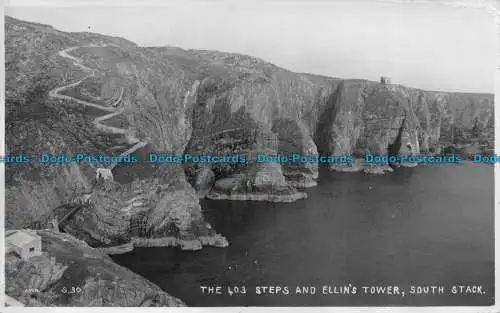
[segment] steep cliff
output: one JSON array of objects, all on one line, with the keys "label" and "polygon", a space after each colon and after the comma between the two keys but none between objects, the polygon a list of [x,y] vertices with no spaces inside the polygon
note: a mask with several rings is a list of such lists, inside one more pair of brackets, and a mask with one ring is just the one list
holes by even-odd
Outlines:
[{"label": "steep cliff", "polygon": [[[258,155],[320,155],[407,154],[452,152],[467,154],[475,151],[490,152],[493,146],[494,123],[492,95],[436,92],[371,81],[343,79],[291,72],[250,56],[213,51],[187,50],[170,47],[140,47],[124,39],[89,33],[65,33],[48,26],[5,17],[6,75],[6,151],[11,155],[23,154],[32,158],[31,162],[6,165],[6,228],[44,228],[51,224],[67,234],[41,230],[45,258],[28,262],[8,254],[6,261],[6,293],[28,305],[105,306],[181,306],[181,302],[140,277],[113,263],[105,254],[124,253],[138,246],[174,246],[186,250],[197,250],[205,246],[225,247],[229,243],[204,220],[198,198],[290,202],[307,198],[307,193],[300,189],[314,186],[318,177],[318,163],[257,163]],[[37,157],[41,153],[74,155],[78,153],[120,155],[139,145],[134,152],[139,162],[110,167],[114,181],[96,181],[97,169],[109,165],[87,163],[42,164]],[[149,152],[175,154],[245,156],[244,162],[161,164],[148,163]],[[331,170],[350,171],[363,170],[368,173],[382,174],[393,169],[388,166],[369,166],[357,161],[354,165],[329,164]],[[61,293],[62,288],[80,287],[84,292],[73,294]],[[25,293],[35,289],[40,291],[35,294]]]},{"label": "steep cliff", "polygon": [[[493,144],[493,96],[485,94],[465,94],[425,91],[398,85],[361,80],[350,80],[291,72],[259,59],[239,54],[168,47],[140,47],[123,39],[88,33],[65,33],[44,25],[25,22],[6,17],[6,79],[7,149],[8,153],[103,153],[117,155],[130,148],[130,138],[148,142],[147,146],[137,151],[141,164],[114,167],[115,182],[108,186],[95,186],[94,180],[96,166],[80,164],[44,165],[36,163],[7,166],[7,227],[20,227],[44,217],[62,216],[74,206],[82,206],[61,227],[97,247],[131,243],[147,245],[160,244],[198,248],[204,243],[221,244],[205,238],[216,235],[203,220],[197,198],[280,201],[288,202],[308,197],[300,188],[314,186],[318,177],[318,165],[313,163],[279,164],[258,163],[255,159],[261,153],[283,155],[295,153],[306,155],[326,154],[359,156],[367,152],[384,154],[398,141],[396,154],[438,153],[444,149],[489,151]],[[152,151],[175,154],[245,155],[248,162],[208,164],[154,165],[147,163],[147,154]],[[96,127],[95,119],[103,117],[106,112],[115,112],[114,118],[101,122],[109,127]],[[49,92],[66,85],[64,93],[68,98],[51,98]],[[74,198],[89,197],[93,203],[74,204]],[[331,164],[329,168],[337,170],[354,170],[345,165]],[[373,172],[392,170],[388,167]],[[94,106],[80,104],[90,101]],[[62,51],[69,51],[63,58]]]},{"label": "steep cliff", "polygon": [[[155,239],[154,245],[175,245],[187,249],[199,249],[203,245],[224,246],[228,243],[204,222],[195,192],[186,181],[183,168],[166,166],[157,168],[146,163],[148,149],[181,154],[191,136],[191,109],[196,102],[198,83],[194,74],[185,72],[181,66],[164,62],[151,50],[140,48],[125,40],[88,33],[66,33],[58,31],[49,26],[24,22],[6,16],[6,72],[7,150],[9,154],[25,154],[31,157],[31,163],[7,165],[7,195],[6,224],[8,228],[32,227],[43,228],[54,218],[65,219],[60,228],[96,246],[108,247],[119,244],[149,245],[148,239]],[[41,164],[38,158],[40,153],[75,155],[80,152],[87,155],[104,154],[117,156],[131,148],[131,138],[150,143],[141,151],[137,151],[140,164],[118,165],[113,170],[116,182],[110,186],[95,185],[96,169],[108,165],[93,163],[81,163]],[[104,119],[111,111],[116,118],[109,123],[120,123],[119,127],[95,121]]]},{"label": "steep cliff", "polygon": [[[218,147],[217,139],[206,135],[226,132],[227,142],[231,142],[233,128],[253,129],[254,145],[235,150],[239,152],[248,149],[256,153],[265,149],[285,154],[296,153],[313,155],[318,153],[339,155],[350,154],[357,156],[367,153],[386,154],[389,145],[393,144],[401,131],[398,154],[438,153],[448,146],[455,144],[462,146],[476,145],[479,151],[486,152],[493,147],[493,96],[486,94],[466,94],[424,91],[399,85],[385,84],[363,80],[342,80],[289,72],[248,56],[226,54],[213,52],[209,54],[211,60],[223,65],[230,74],[240,73],[229,82],[213,77],[204,81],[200,87],[200,98],[194,112],[192,141],[203,138],[203,145],[196,147],[188,145],[187,151],[198,153],[202,151],[217,151]],[[312,186],[317,176],[317,165],[300,163],[282,165],[282,172],[290,186]],[[331,169],[339,169],[343,167],[333,163]],[[406,122],[401,130],[401,123],[406,115]],[[206,53],[200,53],[197,58],[206,57]]]}]

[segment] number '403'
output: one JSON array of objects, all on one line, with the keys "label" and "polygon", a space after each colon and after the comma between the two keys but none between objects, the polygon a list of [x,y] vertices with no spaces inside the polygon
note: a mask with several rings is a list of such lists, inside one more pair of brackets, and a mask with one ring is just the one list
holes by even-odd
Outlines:
[{"label": "number '403'", "polygon": [[246,294],[246,287],[244,286],[228,286],[228,293],[231,297],[234,294]]}]

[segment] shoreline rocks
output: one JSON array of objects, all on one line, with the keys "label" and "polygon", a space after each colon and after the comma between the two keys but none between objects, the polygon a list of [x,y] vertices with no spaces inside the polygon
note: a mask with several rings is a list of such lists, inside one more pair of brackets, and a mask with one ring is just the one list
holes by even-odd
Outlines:
[{"label": "shoreline rocks", "polygon": [[338,172],[358,172],[363,171],[364,167],[364,163],[362,159],[353,159],[353,162],[349,164],[350,163],[331,164],[329,168],[330,170]]},{"label": "shoreline rocks", "polygon": [[[354,172],[359,172],[363,171],[365,174],[372,175],[384,175],[388,172],[390,173],[395,170],[388,164],[369,164],[365,163],[363,159],[354,159],[351,164],[342,163],[344,164],[331,164],[329,170],[337,172],[347,172],[345,173]],[[417,165],[410,164],[409,166],[403,165],[400,167],[412,167]]]},{"label": "shoreline rocks", "polygon": [[264,201],[278,203],[291,203],[299,200],[308,198],[308,194],[304,192],[297,192],[290,194],[283,195],[273,194],[228,194],[216,193],[210,192],[206,197],[212,200],[222,200],[245,201]]},{"label": "shoreline rocks", "polygon": [[364,171],[365,174],[374,175],[385,175],[386,172],[392,172],[394,171],[393,168],[388,165],[374,165],[376,166],[371,166],[365,167],[363,171]]},{"label": "shoreline rocks", "polygon": [[288,184],[293,187],[296,188],[302,188],[302,189],[314,187],[318,185],[317,181],[313,180],[309,181],[288,181]]},{"label": "shoreline rocks", "polygon": [[420,164],[416,163],[411,163],[407,162],[409,163],[401,163],[395,164],[393,165],[397,167],[410,168],[416,167]]},{"label": "shoreline rocks", "polygon": [[236,174],[216,181],[214,186],[206,196],[206,198],[214,200],[258,201],[277,202],[290,203],[301,199],[305,199],[308,197],[307,193],[299,191],[288,182],[283,175],[280,164],[274,163],[258,164],[245,173]]},{"label": "shoreline rocks", "polygon": [[205,246],[221,248],[229,247],[229,243],[225,237],[221,235],[217,234],[212,236],[201,236],[195,239],[189,240],[180,239],[175,237],[150,238],[136,237],[131,238],[131,242],[134,247],[179,247],[185,251],[194,251],[201,250]]}]

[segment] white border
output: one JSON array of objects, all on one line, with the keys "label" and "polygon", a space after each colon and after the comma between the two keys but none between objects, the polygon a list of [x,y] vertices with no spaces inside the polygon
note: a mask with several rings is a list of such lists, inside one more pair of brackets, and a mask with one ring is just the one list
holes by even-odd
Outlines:
[{"label": "white border", "polygon": [[[0,11],[1,11],[0,20],[2,26],[0,32],[0,86],[0,155],[5,155],[5,48],[4,44],[5,42],[4,25],[4,8],[2,4]],[[2,161],[0,164],[0,241],[0,264],[1,273],[0,276],[0,307],[3,307],[5,303],[5,273],[4,240],[5,204],[5,166]]]},{"label": "white border", "polygon": [[[221,307],[199,308],[192,307],[180,308],[142,308],[134,307],[126,308],[122,307],[116,308],[109,307],[81,308],[71,307],[71,312],[75,313],[90,312],[118,313],[143,311],[152,312],[164,312],[168,311],[183,312],[243,312],[252,311],[281,312],[285,310],[290,313],[295,312],[361,312],[365,313],[386,312],[468,312],[500,313],[500,287],[496,284],[499,280],[500,274],[496,266],[500,258],[500,248],[498,232],[500,225],[500,216],[496,212],[500,205],[500,184],[495,183],[495,297],[496,305],[487,307],[472,306],[468,307],[449,306],[435,307],[283,307]],[[145,1],[135,0],[125,0],[85,1],[79,0],[73,1],[55,0],[51,1],[43,0],[19,0],[11,1],[7,0],[1,7],[1,14],[0,19],[2,27],[0,34],[1,57],[0,62],[0,156],[5,154],[5,81],[4,12],[4,5],[27,6],[52,6],[57,7],[80,6],[160,6],[174,1],[151,0]],[[420,3],[440,3],[444,5],[468,7],[485,10],[489,13],[494,15],[497,25],[497,50],[498,57],[495,78],[495,109],[494,113],[495,119],[495,151],[500,151],[500,145],[496,139],[500,136],[500,4],[500,0],[373,0],[403,4]],[[0,255],[4,255],[5,180],[5,166],[0,163]],[[27,307],[3,307],[2,312],[50,312],[68,312],[69,307],[45,307],[41,308]],[[0,309],[5,302],[4,258],[0,257],[0,267],[2,271],[0,275]],[[495,182],[499,176],[500,172],[500,165],[495,163]],[[301,1],[307,0],[278,0],[274,2]],[[197,2],[210,2],[219,3],[227,1],[212,1],[206,0]],[[326,0],[319,0],[318,2],[329,2]],[[254,2],[264,2],[261,0],[254,0]]]}]

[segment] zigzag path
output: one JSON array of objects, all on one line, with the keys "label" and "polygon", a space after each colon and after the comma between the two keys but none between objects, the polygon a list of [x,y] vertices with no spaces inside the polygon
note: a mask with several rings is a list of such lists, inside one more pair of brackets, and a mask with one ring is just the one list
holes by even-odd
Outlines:
[{"label": "zigzag path", "polygon": [[[86,78],[94,77],[97,71],[96,69],[92,69],[84,65],[82,60],[67,53],[82,47],[105,47],[107,46],[90,45],[85,46],[80,46],[72,47],[59,51],[59,55],[64,58],[71,60],[75,66],[90,74],[78,81],[62,86],[55,88],[49,92],[49,96],[60,99],[73,101],[84,106],[90,106],[109,113],[103,115],[98,117],[93,120],[95,127],[103,131],[114,134],[120,134],[126,136],[127,142],[135,145],[120,155],[121,156],[126,156],[147,145],[148,141],[142,141],[132,135],[125,129],[102,124],[103,122],[116,116],[124,112],[124,108],[114,109],[122,100],[124,89],[125,88],[121,87],[120,95],[116,101],[110,107],[86,101],[67,95],[60,94],[64,91],[70,88],[74,88],[83,82]],[[111,170],[118,164],[114,163],[107,167]]]}]

